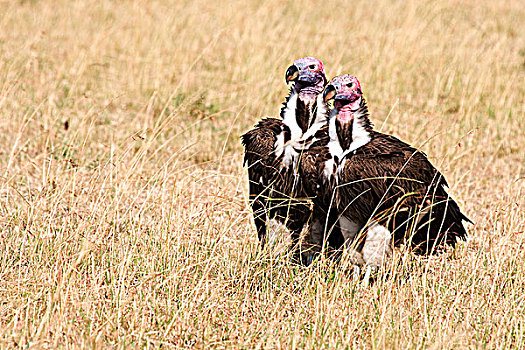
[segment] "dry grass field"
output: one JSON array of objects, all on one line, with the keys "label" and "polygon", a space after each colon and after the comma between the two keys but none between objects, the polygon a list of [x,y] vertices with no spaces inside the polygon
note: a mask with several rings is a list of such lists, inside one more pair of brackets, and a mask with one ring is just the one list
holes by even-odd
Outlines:
[{"label": "dry grass field", "polygon": [[[285,348],[456,349],[467,348],[524,349],[525,345],[525,9],[522,1],[326,1],[322,2],[244,1],[8,1],[0,1],[0,347],[48,348],[65,347]],[[329,77],[348,72],[361,78],[376,127],[423,149],[451,183],[451,191],[475,225],[469,225],[470,239],[448,253],[425,259],[397,249],[388,274],[366,289],[354,281],[345,267],[322,260],[308,268],[293,265],[282,246],[285,234],[275,227],[277,242],[267,250],[260,250],[247,198],[247,179],[239,136],[263,116],[276,116],[287,90],[283,74],[294,59],[309,54],[323,59]]]}]

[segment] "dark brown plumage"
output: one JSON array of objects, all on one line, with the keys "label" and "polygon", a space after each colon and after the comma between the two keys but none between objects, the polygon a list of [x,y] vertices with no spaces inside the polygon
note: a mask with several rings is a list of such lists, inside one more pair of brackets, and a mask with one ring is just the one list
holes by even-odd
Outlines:
[{"label": "dark brown plumage", "polygon": [[264,245],[266,234],[266,220],[272,217],[285,224],[292,234],[292,240],[297,241],[302,230],[309,218],[311,210],[309,202],[305,199],[298,199],[302,193],[301,184],[292,167],[282,167],[283,155],[277,156],[275,145],[278,137],[282,132],[285,142],[290,141],[290,130],[281,120],[273,118],[267,118],[260,121],[256,126],[240,137],[245,148],[244,164],[248,169],[250,203],[252,207],[256,227],[259,238]]},{"label": "dark brown plumage", "polygon": [[[442,248],[445,244],[454,246],[458,239],[465,239],[467,234],[461,220],[471,221],[460,210],[456,202],[450,198],[445,189],[448,185],[442,174],[432,166],[426,155],[394,137],[377,132],[372,132],[370,142],[359,148],[345,160],[344,167],[339,176],[339,185],[336,191],[336,206],[344,211],[344,215],[359,223],[364,225],[371,219],[388,228],[393,235],[395,244],[407,242],[419,252],[426,253]],[[418,217],[418,212],[422,213],[423,217]],[[430,210],[427,214],[424,210]]]}]

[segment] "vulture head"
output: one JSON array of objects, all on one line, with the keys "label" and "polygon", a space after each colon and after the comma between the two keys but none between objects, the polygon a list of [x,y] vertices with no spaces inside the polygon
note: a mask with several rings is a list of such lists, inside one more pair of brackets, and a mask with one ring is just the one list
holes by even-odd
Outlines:
[{"label": "vulture head", "polygon": [[370,140],[369,134],[372,130],[372,125],[368,117],[368,110],[360,82],[355,76],[347,75],[341,75],[332,79],[325,89],[323,95],[324,102],[334,100],[334,108],[331,113],[332,123],[332,133],[335,132],[338,140],[343,150],[354,150]]},{"label": "vulture head", "polygon": [[361,107],[361,103],[363,100],[363,94],[360,82],[356,77],[349,75],[341,75],[332,79],[324,92],[324,97],[325,103],[334,98],[334,108],[337,112],[337,117],[341,122],[350,123],[353,121],[354,115]]},{"label": "vulture head", "polygon": [[322,61],[313,57],[304,57],[294,61],[293,65],[288,68],[285,74],[285,79],[287,83],[294,82],[295,86],[294,87],[297,93],[307,95],[316,95],[322,92],[327,82],[325,71]]}]

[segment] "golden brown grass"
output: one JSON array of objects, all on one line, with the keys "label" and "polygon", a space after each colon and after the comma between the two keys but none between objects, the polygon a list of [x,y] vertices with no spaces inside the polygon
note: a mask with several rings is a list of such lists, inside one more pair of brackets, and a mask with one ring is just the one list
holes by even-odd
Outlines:
[{"label": "golden brown grass", "polygon": [[[525,10],[521,1],[418,1],[370,2],[192,1],[141,1],[1,1],[0,11],[0,347],[24,346],[45,347],[133,347],[152,346],[240,348],[523,348],[525,344],[525,82]],[[304,54],[323,58],[329,76],[349,72],[361,78],[376,127],[422,148],[446,176],[466,213],[475,221],[469,241],[450,253],[424,260],[398,250],[389,276],[366,289],[353,282],[344,269],[322,262],[309,268],[294,267],[282,251],[260,251],[247,201],[247,178],[241,163],[242,150],[238,137],[263,116],[276,115],[286,91],[283,75],[288,64]]]}]

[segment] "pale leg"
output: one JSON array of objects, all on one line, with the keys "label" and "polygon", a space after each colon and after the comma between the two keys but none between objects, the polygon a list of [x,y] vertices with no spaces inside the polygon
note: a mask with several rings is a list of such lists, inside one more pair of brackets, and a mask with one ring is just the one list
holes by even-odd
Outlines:
[{"label": "pale leg", "polygon": [[361,227],[356,223],[344,217],[339,218],[339,224],[341,232],[344,238],[345,243],[345,247],[350,261],[353,265],[354,269],[353,274],[354,279],[357,280],[360,274],[360,266],[364,265],[363,255],[357,250],[355,239],[360,231]]},{"label": "pale leg", "polygon": [[367,267],[363,283],[368,287],[370,276],[373,270],[378,270],[383,265],[385,258],[392,256],[392,236],[389,230],[383,226],[376,223],[373,223],[367,232],[365,242],[362,251],[363,259]]}]

